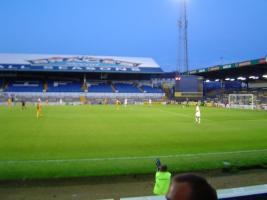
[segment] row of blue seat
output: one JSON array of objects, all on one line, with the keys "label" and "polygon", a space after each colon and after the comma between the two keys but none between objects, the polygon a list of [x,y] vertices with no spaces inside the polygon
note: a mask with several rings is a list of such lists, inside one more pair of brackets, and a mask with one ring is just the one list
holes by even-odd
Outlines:
[{"label": "row of blue seat", "polygon": [[48,81],[47,88],[47,92],[80,92],[84,91],[82,89],[82,84],[78,82],[58,82]]},{"label": "row of blue seat", "polygon": [[115,86],[117,92],[124,93],[141,93],[141,92],[138,88],[133,85],[124,83],[118,83],[113,85]]},{"label": "row of blue seat", "polygon": [[[83,92],[83,90],[82,83],[78,82],[74,82],[54,81],[48,81],[46,91],[49,92]],[[9,83],[8,87],[4,90],[7,92],[41,92],[45,89],[43,83],[39,82],[40,81],[36,81],[34,82],[17,82]],[[114,87],[115,92],[122,93],[143,93],[141,92],[150,93],[162,93],[162,90],[159,88],[154,88],[150,86],[143,86],[142,85],[141,90],[137,87],[131,84],[127,83],[116,83],[115,82]],[[104,83],[100,83],[98,84],[94,84],[89,86],[88,88],[88,92],[110,93],[114,92],[112,86],[109,84]]]},{"label": "row of blue seat", "polygon": [[111,85],[103,83],[99,83],[101,84],[93,85],[89,86],[88,91],[89,92],[94,92],[105,93],[109,93],[113,92]]},{"label": "row of blue seat", "polygon": [[221,89],[228,90],[232,91],[230,90],[240,90],[242,87],[242,82],[238,81],[231,81],[225,82],[222,84],[219,82],[212,81],[208,82],[204,82],[203,86],[204,91],[208,92],[211,91]]},{"label": "row of blue seat", "polygon": [[16,82],[10,83],[6,89],[5,90],[5,91],[12,92],[41,92],[43,91],[43,87],[41,83],[38,81],[18,81]]},{"label": "row of blue seat", "polygon": [[162,93],[163,92],[161,88],[156,88],[149,86],[143,86],[141,87],[144,92],[149,93]]}]

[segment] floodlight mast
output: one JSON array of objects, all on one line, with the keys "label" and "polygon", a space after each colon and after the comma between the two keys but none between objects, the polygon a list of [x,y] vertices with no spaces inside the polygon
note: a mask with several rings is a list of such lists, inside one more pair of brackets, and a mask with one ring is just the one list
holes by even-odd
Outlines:
[{"label": "floodlight mast", "polygon": [[181,0],[180,3],[180,16],[178,21],[179,35],[178,54],[177,71],[182,71],[188,73],[189,69],[189,65],[188,46],[188,26],[187,7],[187,0]]}]

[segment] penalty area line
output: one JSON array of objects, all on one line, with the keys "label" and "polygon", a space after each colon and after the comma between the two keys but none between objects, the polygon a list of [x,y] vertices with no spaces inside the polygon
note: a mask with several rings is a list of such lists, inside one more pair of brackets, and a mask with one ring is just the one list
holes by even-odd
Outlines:
[{"label": "penalty area line", "polygon": [[49,163],[63,163],[84,162],[105,161],[111,161],[138,160],[143,160],[161,158],[183,158],[188,157],[209,156],[215,156],[226,155],[237,154],[250,153],[254,153],[267,152],[267,149],[255,149],[253,150],[246,150],[236,151],[218,152],[202,153],[180,154],[164,155],[144,156],[123,157],[119,157],[101,158],[94,158],[74,159],[59,159],[39,160],[4,160],[0,161],[0,164],[20,164]]}]

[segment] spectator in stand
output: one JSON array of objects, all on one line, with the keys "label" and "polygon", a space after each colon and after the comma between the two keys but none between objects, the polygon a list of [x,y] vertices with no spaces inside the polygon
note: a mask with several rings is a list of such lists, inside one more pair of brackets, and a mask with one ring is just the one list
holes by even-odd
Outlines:
[{"label": "spectator in stand", "polygon": [[171,180],[171,173],[167,171],[167,165],[161,165],[160,167],[159,165],[159,170],[160,171],[156,172],[155,179],[155,184],[153,192],[156,195],[166,195],[169,189],[170,184]]},{"label": "spectator in stand", "polygon": [[187,175],[176,176],[173,178],[171,186],[168,194],[166,197],[167,200],[217,200],[217,194],[215,189],[203,178],[199,176],[191,174],[185,174]]}]

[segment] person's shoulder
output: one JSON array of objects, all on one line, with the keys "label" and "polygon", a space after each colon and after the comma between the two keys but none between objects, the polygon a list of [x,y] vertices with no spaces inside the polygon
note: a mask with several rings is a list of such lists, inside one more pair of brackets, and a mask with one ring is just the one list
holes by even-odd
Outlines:
[{"label": "person's shoulder", "polygon": [[166,172],[167,174],[167,175],[171,177],[171,173],[170,172]]},{"label": "person's shoulder", "polygon": [[156,171],[156,176],[166,176],[164,177],[168,176],[171,176],[171,173],[167,171],[166,172],[162,172],[158,171],[157,173]]}]

